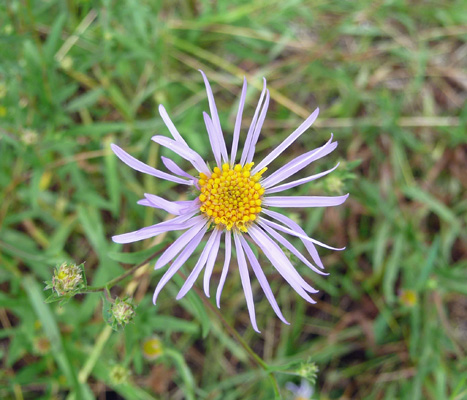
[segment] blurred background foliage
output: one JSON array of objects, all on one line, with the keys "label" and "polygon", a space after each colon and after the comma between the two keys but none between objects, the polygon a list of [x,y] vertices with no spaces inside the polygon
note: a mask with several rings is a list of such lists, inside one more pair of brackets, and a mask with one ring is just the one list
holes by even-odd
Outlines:
[{"label": "blurred background foliage", "polygon": [[[132,295],[137,305],[135,322],[114,333],[102,317],[102,297],[98,294],[79,295],[63,306],[44,303],[43,281],[50,280],[54,267],[64,261],[84,263],[89,283],[100,286],[148,256],[137,252],[155,246],[153,252],[175,239],[172,235],[121,247],[111,242],[111,236],[165,219],[165,213],[135,205],[144,192],[160,194],[171,200],[195,196],[170,183],[136,173],[118,161],[108,148],[112,141],[149,164],[160,167],[163,150],[149,140],[153,134],[169,134],[157,112],[157,105],[163,103],[189,144],[208,159],[210,155],[202,115],[208,106],[199,68],[203,69],[211,80],[224,129],[230,141],[243,75],[249,82],[244,127],[251,118],[265,76],[273,98],[258,149],[258,161],[318,106],[322,111],[313,128],[288,150],[281,162],[325,142],[333,132],[340,145],[336,151],[307,170],[312,174],[342,163],[337,171],[323,180],[299,189],[294,193],[337,194],[350,192],[351,198],[339,209],[287,210],[314,237],[335,246],[348,246],[344,252],[320,252],[331,276],[323,278],[298,265],[299,271],[320,289],[315,306],[304,303],[260,257],[290,326],[280,323],[263,297],[257,282],[253,282],[261,336],[250,327],[239,276],[233,268],[224,290],[221,314],[271,367],[311,359],[319,368],[314,399],[467,399],[467,233],[467,143],[466,120],[467,9],[465,1],[382,0],[378,1],[170,0],[7,0],[0,3],[0,352],[1,356],[0,397],[6,399],[273,399],[272,384],[194,292],[178,303],[173,300],[182,278],[170,282],[154,308],[151,293],[163,271],[153,272],[151,263],[111,291],[113,296]],[[284,400],[295,396],[285,388],[286,381],[301,382],[292,375],[276,374]],[[214,282],[220,275],[219,265],[214,271]]]}]

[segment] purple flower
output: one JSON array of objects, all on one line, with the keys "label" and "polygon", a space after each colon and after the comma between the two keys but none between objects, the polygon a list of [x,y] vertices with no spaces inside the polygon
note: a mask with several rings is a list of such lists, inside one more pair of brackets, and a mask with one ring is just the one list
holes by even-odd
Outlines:
[{"label": "purple flower", "polygon": [[[349,195],[331,197],[321,196],[281,196],[276,194],[317,179],[330,173],[338,166],[324,172],[289,182],[282,183],[313,162],[332,152],[338,145],[331,138],[327,143],[294,159],[270,174],[266,172],[271,163],[313,124],[319,113],[318,108],[289,136],[256,165],[253,161],[256,146],[269,104],[270,95],[265,82],[238,164],[237,152],[247,84],[244,80],[230,154],[227,149],[210,85],[204,73],[200,70],[206,86],[210,112],[203,115],[216,166],[212,170],[197,152],[190,148],[170,119],[164,107],[160,104],[159,111],[173,138],[157,135],[152,137],[153,141],[169,149],[189,162],[197,172],[194,177],[171,160],[162,156],[162,162],[170,173],[163,172],[136,159],[114,144],[111,148],[121,160],[135,170],[183,185],[192,186],[200,194],[192,201],[169,201],[156,195],[148,194],[137,204],[162,209],[177,217],[133,232],[112,237],[115,243],[128,243],[153,237],[169,231],[185,231],[167,249],[156,262],[155,269],[162,268],[171,263],[156,288],[153,298],[154,305],[162,288],[192,255],[207,234],[207,240],[192,270],[177,296],[180,300],[190,289],[204,268],[204,292],[209,298],[209,283],[222,240],[225,244],[225,258],[216,297],[218,308],[220,304],[220,297],[231,262],[232,246],[236,249],[238,267],[249,313],[253,328],[259,332],[256,322],[253,297],[250,281],[249,264],[276,314],[284,323],[288,324],[280,310],[264,273],[250,245],[254,244],[259,247],[279,273],[303,299],[311,303],[316,303],[308,294],[318,292],[302,278],[279,245],[283,246],[319,275],[326,275],[315,245],[340,251],[309,237],[292,219],[268,208],[325,207],[341,205]],[[306,258],[285,236],[297,237],[302,241],[312,261]]]}]

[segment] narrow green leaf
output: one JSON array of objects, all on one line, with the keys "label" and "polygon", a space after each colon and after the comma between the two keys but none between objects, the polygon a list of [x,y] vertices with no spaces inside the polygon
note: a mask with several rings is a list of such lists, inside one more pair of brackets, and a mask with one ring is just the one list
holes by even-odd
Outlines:
[{"label": "narrow green leaf", "polygon": [[52,353],[58,365],[76,394],[77,398],[93,400],[93,396],[88,386],[84,383],[79,383],[77,377],[76,371],[63,344],[62,338],[56,321],[54,315],[44,300],[43,291],[33,276],[27,276],[23,278],[23,286],[29,298],[31,305],[40,321],[46,335],[51,344]]}]

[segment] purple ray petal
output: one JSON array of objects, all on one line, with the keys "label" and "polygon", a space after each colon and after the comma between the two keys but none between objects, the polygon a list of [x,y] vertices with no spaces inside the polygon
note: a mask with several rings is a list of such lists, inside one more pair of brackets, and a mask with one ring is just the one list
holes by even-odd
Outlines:
[{"label": "purple ray petal", "polygon": [[268,300],[276,314],[285,324],[290,324],[284,317],[278,305],[265,275],[258,261],[250,247],[244,238],[240,235],[240,240],[243,248],[246,254],[252,268]]},{"label": "purple ray petal", "polygon": [[316,149],[306,153],[300,156],[289,162],[269,176],[260,184],[266,189],[275,185],[281,182],[307,166],[312,162],[317,160],[325,156],[334,150],[337,146],[337,142],[332,142],[333,137],[331,134],[331,139],[324,145]]},{"label": "purple ray petal", "polygon": [[215,129],[211,120],[208,114],[204,112],[203,111],[203,115],[208,134],[214,158],[218,167],[221,167],[221,154],[220,145],[218,141],[217,135],[215,133]]},{"label": "purple ray petal", "polygon": [[[211,234],[207,242],[197,263],[193,269],[182,287],[177,295],[176,299],[178,300],[185,296],[187,292],[191,289],[197,278],[204,267],[207,261],[210,252],[214,250],[213,247],[216,242],[218,246],[220,241],[217,241],[217,236],[222,232],[216,229]],[[219,250],[217,248],[216,252]]]},{"label": "purple ray petal", "polygon": [[263,87],[258,104],[256,109],[250,126],[248,131],[246,140],[245,141],[240,162],[240,164],[244,165],[249,150],[257,120],[266,91],[266,80],[267,79],[263,78]]},{"label": "purple ray petal", "polygon": [[259,171],[270,164],[274,160],[286,149],[300,136],[312,125],[318,116],[319,112],[319,108],[316,109],[301,125],[280,144],[261,161],[252,171],[252,175]]},{"label": "purple ray petal", "polygon": [[242,284],[249,313],[250,318],[253,328],[256,332],[260,333],[256,322],[254,302],[252,292],[247,264],[241,243],[240,242],[238,233],[234,232],[234,240],[236,249],[238,265]]},{"label": "purple ray petal", "polygon": [[147,199],[141,199],[137,201],[137,204],[140,205],[148,207],[157,208],[159,208],[154,205],[155,204],[150,203]]},{"label": "purple ray petal", "polygon": [[173,259],[198,233],[201,229],[207,226],[207,223],[205,219],[202,219],[196,224],[191,228],[185,232],[172,243],[159,258],[156,263],[154,269],[159,269],[163,267]]},{"label": "purple ray petal", "polygon": [[295,236],[299,238],[303,241],[308,241],[319,246],[327,248],[331,250],[340,251],[344,250],[346,248],[338,248],[332,247],[321,242],[317,240],[307,236],[306,234],[304,235],[295,231],[282,226],[266,219],[260,216],[260,220],[273,228],[289,234]]},{"label": "purple ray petal", "polygon": [[191,207],[192,210],[196,209],[192,205],[196,204],[196,200],[193,201],[188,205],[184,203],[180,205],[176,202],[172,202],[155,195],[146,193],[144,195],[146,199],[156,207],[164,210],[169,213],[176,215],[180,215],[185,214],[184,210],[190,210],[190,205]]},{"label": "purple ray petal", "polygon": [[[273,218],[282,223],[291,229],[303,235],[303,236],[307,236],[306,232],[301,228],[298,224],[288,217],[280,213],[271,210],[263,209],[262,211],[267,215]],[[313,243],[307,240],[300,239],[310,255],[319,268],[324,269],[324,266],[320,258],[316,248]]]},{"label": "purple ray petal", "polygon": [[216,299],[217,307],[220,308],[220,299],[228,271],[230,263],[231,257],[231,232],[227,230],[225,232],[225,259],[221,276],[216,295]]},{"label": "purple ray petal", "polygon": [[173,137],[176,141],[187,146],[189,146],[188,145],[178,131],[168,115],[163,105],[159,105],[159,112],[163,120]]},{"label": "purple ray petal", "polygon": [[268,89],[266,93],[266,98],[259,118],[257,123],[250,143],[248,152],[245,163],[247,164],[252,161],[255,153],[255,149],[266,115],[269,106],[270,94]]},{"label": "purple ray petal", "polygon": [[278,245],[267,236],[261,229],[256,226],[251,226],[248,230],[248,232],[252,238],[261,249],[277,270],[299,295],[307,301],[311,303],[317,303],[308,295],[307,291],[311,293],[316,293],[317,291],[306,282],[298,273],[283,252]]},{"label": "purple ray petal", "polygon": [[220,242],[222,234],[222,230],[219,230],[219,233],[216,238],[211,251],[208,257],[206,264],[205,272],[204,277],[204,291],[207,297],[210,297],[209,288],[210,278],[211,278],[215,262],[218,252],[220,246]]},{"label": "purple ray petal", "polygon": [[330,275],[322,271],[309,262],[289,241],[273,229],[266,224],[261,220],[260,220],[258,224],[278,242],[280,243],[290,251],[306,265],[315,272],[321,275]]},{"label": "purple ray petal", "polygon": [[341,196],[273,196],[269,196],[264,198],[263,202],[264,206],[277,207],[289,208],[300,207],[300,208],[307,207],[326,207],[337,206],[345,202],[349,195],[349,194]]},{"label": "purple ray petal", "polygon": [[155,142],[171,150],[183,158],[191,162],[194,167],[200,172],[202,172],[206,174],[210,174],[209,169],[204,161],[199,154],[187,146],[177,142],[176,141],[166,137],[157,135],[150,138]]},{"label": "purple ray petal", "polygon": [[173,276],[188,259],[193,253],[199,244],[207,230],[207,224],[192,240],[181,252],[177,258],[165,273],[159,282],[155,290],[153,297],[153,302],[155,306],[157,299],[160,292],[165,285]]},{"label": "purple ray petal", "polygon": [[228,156],[224,138],[216,106],[213,94],[208,80],[206,76],[202,70],[199,70],[203,77],[204,82],[206,87],[206,91],[207,93],[211,116],[214,128],[214,132],[217,136],[218,141],[224,162],[228,162]]},{"label": "purple ray petal", "polygon": [[244,109],[246,93],[247,89],[247,82],[245,76],[244,79],[241,96],[240,98],[239,105],[234,129],[232,145],[230,164],[232,168],[235,164],[237,152],[241,126],[243,110]]},{"label": "purple ray petal", "polygon": [[196,180],[196,178],[189,174],[185,171],[180,168],[174,161],[166,157],[162,156],[161,157],[162,161],[166,168],[171,172],[177,175],[182,176],[183,176],[192,180]]},{"label": "purple ray petal", "polygon": [[181,184],[188,185],[193,185],[193,182],[173,176],[162,171],[156,169],[138,160],[126,152],[118,146],[114,144],[111,144],[112,151],[116,154],[119,159],[132,168],[138,171],[163,179]]},{"label": "purple ray petal", "polygon": [[337,163],[335,167],[326,171],[317,174],[291,182],[271,188],[267,189],[265,192],[266,196],[268,194],[275,193],[287,190],[300,185],[313,181],[322,177],[330,173],[336,169],[339,165],[341,163]]},{"label": "purple ray petal", "polygon": [[[198,209],[199,207],[199,203],[195,200],[191,200],[193,201],[176,201],[172,202],[180,206],[180,215],[191,213]],[[146,199],[141,199],[136,202],[138,203],[136,204],[145,206],[160,209],[162,208],[152,203],[147,199],[145,198]]]},{"label": "purple ray petal", "polygon": [[[172,220],[166,221],[147,227],[131,232],[119,235],[113,236],[112,240],[117,243],[129,243],[154,237],[162,233],[175,230],[183,230],[188,228],[192,226],[197,223],[200,219],[205,217],[195,217],[188,221],[186,221],[186,215],[182,215],[183,219],[179,217],[173,218]],[[194,213],[190,216],[192,216],[196,213]]]}]

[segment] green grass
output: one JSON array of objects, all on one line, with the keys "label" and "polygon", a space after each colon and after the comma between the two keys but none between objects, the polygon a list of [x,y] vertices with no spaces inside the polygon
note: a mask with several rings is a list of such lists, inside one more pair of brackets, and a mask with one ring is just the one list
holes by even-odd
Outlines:
[{"label": "green grass", "polygon": [[[177,276],[161,294],[157,307],[152,306],[151,295],[163,271],[152,271],[151,264],[111,289],[112,296],[132,294],[138,307],[135,321],[124,329],[114,333],[102,318],[102,294],[79,295],[64,305],[44,303],[43,281],[50,280],[55,266],[65,261],[84,263],[89,284],[103,285],[150,255],[145,249],[172,242],[174,235],[124,246],[113,244],[111,236],[166,219],[165,213],[135,205],[146,191],[173,200],[194,195],[173,184],[134,172],[110,153],[109,143],[117,143],[141,160],[163,169],[159,158],[167,152],[149,140],[155,134],[169,135],[156,109],[162,102],[189,144],[208,160],[210,156],[201,112],[209,110],[199,67],[209,76],[229,144],[244,74],[249,82],[244,128],[252,116],[264,75],[269,83],[271,102],[256,160],[264,156],[318,106],[322,112],[314,125],[272,168],[327,141],[332,131],[339,142],[338,150],[306,170],[309,174],[328,169],[340,161],[340,168],[327,178],[291,192],[298,194],[352,194],[344,206],[333,209],[288,210],[311,235],[331,245],[348,247],[344,252],[320,251],[330,277],[318,277],[296,261],[299,271],[320,289],[315,307],[304,303],[272,270],[263,254],[259,257],[290,326],[280,323],[253,279],[260,336],[251,329],[239,275],[234,267],[224,289],[221,312],[225,319],[273,370],[311,360],[318,366],[315,399],[467,399],[466,346],[467,210],[467,134],[465,30],[466,5],[461,1],[245,1],[55,0],[9,0],[0,4],[0,348],[0,397],[7,399],[223,399],[274,399],[272,381],[194,291],[179,303],[173,300],[183,281]],[[159,335],[166,349],[161,359],[149,361],[141,354],[144,339]],[[275,376],[283,399],[293,398],[284,387],[287,381],[300,382],[297,376],[276,372]],[[115,377],[116,366],[123,366],[130,376],[121,383]],[[213,284],[219,279],[222,262],[214,270]]]}]

